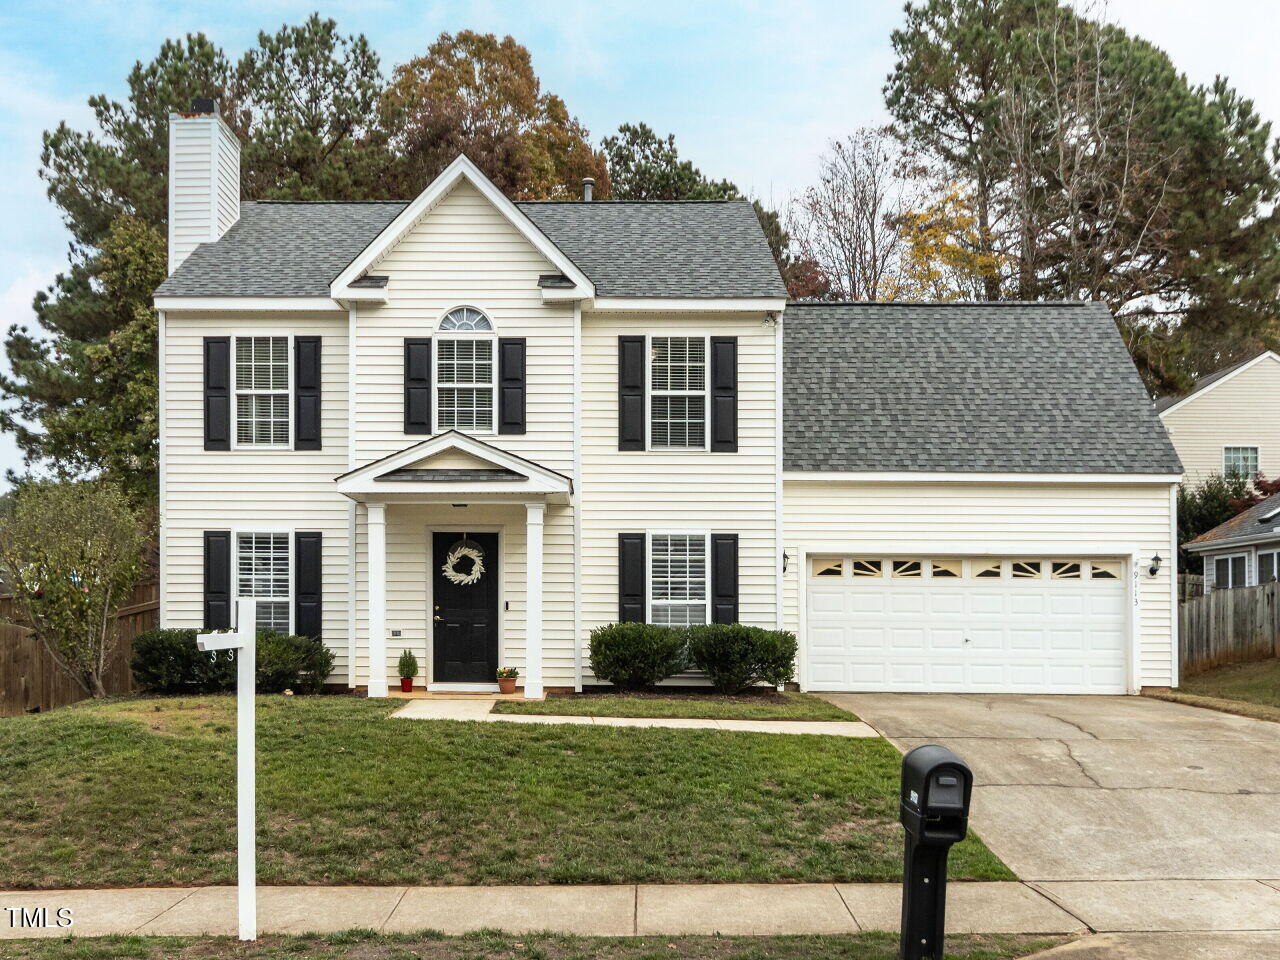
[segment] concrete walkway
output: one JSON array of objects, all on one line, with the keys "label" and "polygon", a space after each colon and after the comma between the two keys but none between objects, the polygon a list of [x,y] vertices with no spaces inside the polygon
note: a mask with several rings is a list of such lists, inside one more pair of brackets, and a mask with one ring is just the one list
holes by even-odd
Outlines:
[{"label": "concrete walkway", "polygon": [[[358,928],[389,932],[411,932],[429,929],[454,935],[487,928],[516,933],[551,931],[595,936],[834,934],[897,929],[900,915],[900,884],[820,884],[726,885],[657,885],[477,887],[259,887],[259,928],[262,933],[323,933]],[[128,934],[153,935],[235,935],[235,887],[202,887],[20,892],[0,893],[0,939]],[[1009,883],[953,883],[949,888],[948,931],[958,933],[1077,933],[1086,930],[1080,921],[1025,884]],[[38,921],[42,907],[49,926],[35,927],[15,921],[23,915]],[[55,918],[59,909],[70,909],[71,926],[58,927]]]},{"label": "concrete walkway", "polygon": [[866,723],[852,721],[728,720],[724,719],[604,717],[492,713],[495,701],[471,698],[467,699],[413,699],[391,715],[395,718],[423,720],[448,720],[548,724],[594,725],[599,726],[692,729],[705,729],[783,734],[810,734],[852,737],[878,737],[876,731]]}]

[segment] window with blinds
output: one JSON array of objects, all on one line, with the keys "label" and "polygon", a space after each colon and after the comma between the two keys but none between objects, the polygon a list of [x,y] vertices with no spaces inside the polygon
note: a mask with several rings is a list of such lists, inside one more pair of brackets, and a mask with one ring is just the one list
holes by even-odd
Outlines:
[{"label": "window with blinds", "polygon": [[489,338],[450,339],[441,338],[436,349],[437,398],[437,426],[438,430],[491,431],[494,427],[494,373],[494,340]]},{"label": "window with blinds", "polygon": [[650,381],[650,445],[655,448],[705,448],[707,431],[707,372],[706,339],[699,337],[652,337],[651,342]]},{"label": "window with blinds", "polygon": [[237,538],[237,593],[239,597],[252,597],[258,600],[256,626],[258,630],[267,630],[291,633],[291,617],[290,536],[286,533],[240,533]]},{"label": "window with blinds", "polygon": [[289,337],[236,337],[235,341],[234,362],[234,379],[237,445],[288,446],[290,442],[290,396]]},{"label": "window with blinds", "polygon": [[707,539],[706,534],[653,534],[651,538],[650,561],[650,621],[655,624],[680,626],[706,623],[708,586]]}]

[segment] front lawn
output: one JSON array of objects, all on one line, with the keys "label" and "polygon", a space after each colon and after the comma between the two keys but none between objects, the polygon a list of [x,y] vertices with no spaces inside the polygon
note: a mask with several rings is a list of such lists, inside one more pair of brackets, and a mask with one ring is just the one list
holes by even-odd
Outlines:
[{"label": "front lawn", "polygon": [[[900,755],[884,740],[687,730],[501,724],[385,719],[398,704],[342,696],[259,698],[259,876],[265,884],[470,884],[900,880],[902,835],[896,818]],[[0,720],[0,889],[232,883],[235,879],[233,698],[216,696],[77,704],[47,714]],[[950,874],[957,879],[1012,879],[1011,873],[974,837],[952,852]]]},{"label": "front lawn", "polygon": [[[168,960],[172,958],[258,960],[291,960],[298,957],[325,960],[621,960],[822,960],[897,960],[898,936],[877,932],[842,936],[672,937],[603,938],[540,934],[516,937],[491,931],[455,937],[432,934],[380,935],[362,930],[325,936],[265,936],[252,944],[221,937],[177,938],[114,937],[85,939],[0,941],[0,960]],[[1065,937],[1012,935],[954,935],[946,937],[946,957],[950,960],[1009,960],[1026,956],[1066,941]]]},{"label": "front lawn", "polygon": [[1262,661],[1225,666],[1183,679],[1178,690],[1159,695],[1163,698],[1265,720],[1280,721],[1280,659],[1270,659]]},{"label": "front lawn", "polygon": [[500,701],[496,705],[494,713],[515,714],[607,716],[612,717],[740,719],[747,720],[855,721],[856,716],[810,694],[764,690],[732,696],[701,692],[680,692],[665,690],[660,693],[612,693],[552,694],[542,701]]}]

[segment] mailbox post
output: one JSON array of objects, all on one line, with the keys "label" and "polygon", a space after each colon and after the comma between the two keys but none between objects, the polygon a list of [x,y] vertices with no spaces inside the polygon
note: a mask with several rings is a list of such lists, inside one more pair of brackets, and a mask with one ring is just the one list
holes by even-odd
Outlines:
[{"label": "mailbox post", "polygon": [[237,666],[237,866],[237,891],[239,940],[257,940],[256,911],[256,750],[255,742],[256,600],[242,597],[237,604],[236,630],[196,635],[198,650],[209,652],[235,650]]},{"label": "mailbox post", "polygon": [[903,760],[900,803],[900,819],[906,831],[900,950],[901,960],[943,960],[947,858],[951,846],[965,837],[972,789],[972,774],[968,766],[949,749],[936,745],[922,745],[908,752]]}]

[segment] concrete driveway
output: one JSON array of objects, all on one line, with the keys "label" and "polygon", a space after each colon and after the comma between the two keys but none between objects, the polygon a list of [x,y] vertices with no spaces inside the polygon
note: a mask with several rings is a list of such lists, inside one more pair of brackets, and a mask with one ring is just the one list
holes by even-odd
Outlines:
[{"label": "concrete driveway", "polygon": [[971,825],[1015,873],[1097,930],[1280,930],[1280,725],[1141,697],[846,694],[826,698],[856,713],[902,750],[932,741],[953,748],[974,769],[975,785]]}]

